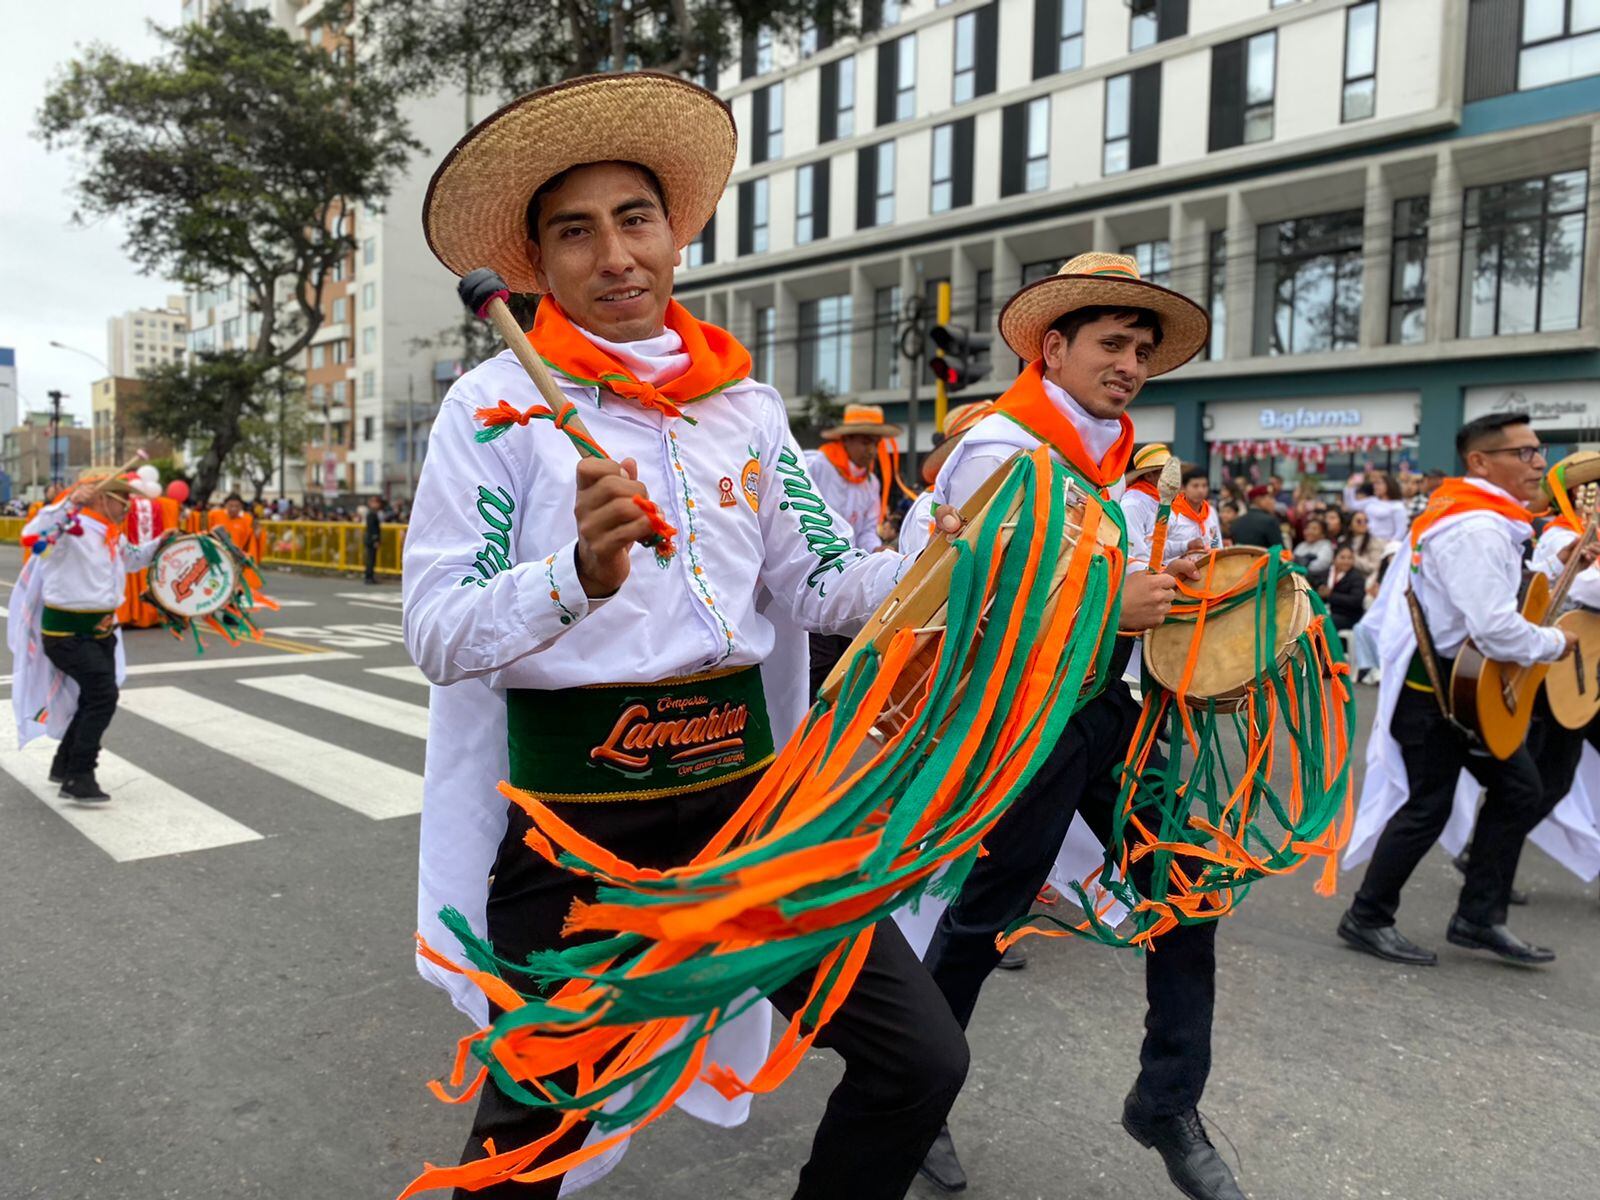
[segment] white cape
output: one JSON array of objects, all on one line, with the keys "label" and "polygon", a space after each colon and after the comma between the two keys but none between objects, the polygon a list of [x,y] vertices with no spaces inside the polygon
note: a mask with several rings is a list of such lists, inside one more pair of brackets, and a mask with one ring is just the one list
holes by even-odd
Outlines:
[{"label": "white cape", "polygon": [[[77,683],[56,669],[45,655],[41,625],[43,580],[47,562],[28,552],[12,593],[8,616],[8,645],[13,661],[12,700],[19,749],[41,734],[60,740],[76,713],[79,691]],[[117,684],[124,684],[127,664],[119,631],[111,635],[115,638],[115,667]]]},{"label": "white cape", "polygon": [[[1409,797],[1409,786],[1400,749],[1389,729],[1408,666],[1417,643],[1405,596],[1411,556],[1409,542],[1404,552],[1396,555],[1385,577],[1377,599],[1360,624],[1362,635],[1374,638],[1383,671],[1376,710],[1367,746],[1366,768],[1352,834],[1342,859],[1347,870],[1369,859],[1385,826]],[[1529,837],[1534,843],[1586,882],[1600,874],[1600,831],[1596,803],[1600,798],[1600,756],[1586,746],[1574,788]],[[1468,772],[1462,771],[1456,787],[1453,812],[1439,842],[1454,856],[1470,842],[1481,788]],[[1459,518],[1445,517],[1434,527],[1438,531]]]}]

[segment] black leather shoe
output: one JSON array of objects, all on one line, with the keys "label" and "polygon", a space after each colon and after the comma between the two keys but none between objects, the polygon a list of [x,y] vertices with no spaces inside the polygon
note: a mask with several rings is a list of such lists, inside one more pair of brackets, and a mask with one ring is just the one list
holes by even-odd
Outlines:
[{"label": "black leather shoe", "polygon": [[1230,1169],[1212,1145],[1197,1111],[1192,1109],[1172,1117],[1152,1117],[1145,1113],[1135,1090],[1126,1097],[1122,1119],[1123,1128],[1142,1146],[1156,1149],[1163,1158],[1170,1180],[1190,1200],[1245,1200]]},{"label": "black leather shoe", "polygon": [[945,1192],[959,1192],[966,1189],[968,1181],[955,1150],[948,1126],[943,1126],[919,1168],[919,1173]]},{"label": "black leather shoe", "polygon": [[1453,944],[1472,949],[1487,950],[1514,964],[1526,966],[1544,965],[1554,961],[1557,956],[1553,951],[1524,941],[1503,924],[1486,926],[1469,922],[1457,915],[1452,917],[1447,930],[1447,940]]},{"label": "black leather shoe", "polygon": [[1021,944],[1017,943],[1009,947],[1003,954],[997,965],[1000,970],[1014,971],[1024,969],[1028,966],[1027,952]]},{"label": "black leather shoe", "polygon": [[1347,910],[1342,917],[1337,930],[1339,936],[1352,946],[1378,958],[1407,965],[1432,966],[1437,964],[1437,954],[1417,945],[1398,932],[1394,926],[1366,927],[1359,925]]},{"label": "black leather shoe", "polygon": [[[1530,892],[1513,886],[1510,890],[1508,896],[1508,903],[1514,906],[1527,906],[1530,902]],[[1456,869],[1465,876],[1468,859],[1468,853],[1464,850],[1463,853],[1455,857],[1452,862]]]},{"label": "black leather shoe", "polygon": [[111,798],[98,784],[93,774],[69,777],[63,781],[58,797],[84,802],[106,802]]},{"label": "black leather shoe", "polygon": [[66,778],[65,769],[53,764],[49,770],[48,779],[50,783],[61,784],[65,782]]}]

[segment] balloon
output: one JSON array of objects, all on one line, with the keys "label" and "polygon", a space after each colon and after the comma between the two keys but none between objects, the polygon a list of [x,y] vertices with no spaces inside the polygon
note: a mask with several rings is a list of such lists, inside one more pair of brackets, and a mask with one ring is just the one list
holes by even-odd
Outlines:
[{"label": "balloon", "polygon": [[165,495],[181,504],[190,497],[190,488],[186,481],[179,479],[173,479],[167,486]]},{"label": "balloon", "polygon": [[139,467],[136,472],[137,476],[149,483],[155,484],[159,484],[159,469],[153,464],[147,463]]}]

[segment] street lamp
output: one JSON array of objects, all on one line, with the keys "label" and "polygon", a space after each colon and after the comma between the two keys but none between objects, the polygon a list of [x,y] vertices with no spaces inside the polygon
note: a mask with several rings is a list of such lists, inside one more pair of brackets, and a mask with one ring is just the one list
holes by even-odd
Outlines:
[{"label": "street lamp", "polygon": [[108,364],[98,356],[84,350],[51,339],[48,344],[54,348],[65,350],[88,358],[97,363],[109,376],[113,374]]},{"label": "street lamp", "polygon": [[[80,355],[97,363],[105,372],[108,378],[114,374],[106,362],[98,356],[76,347],[65,344],[52,339],[48,344],[52,347]],[[56,443],[59,433],[60,404],[58,398],[55,402],[51,433],[52,441],[52,475],[56,470]],[[95,444],[95,431],[91,422],[91,462],[98,460],[98,448]]]}]

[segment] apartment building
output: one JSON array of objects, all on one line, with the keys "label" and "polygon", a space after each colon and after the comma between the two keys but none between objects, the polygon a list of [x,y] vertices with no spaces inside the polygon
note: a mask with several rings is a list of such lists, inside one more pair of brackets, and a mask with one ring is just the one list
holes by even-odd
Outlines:
[{"label": "apartment building", "polygon": [[[1339,479],[1357,462],[1450,464],[1460,421],[1500,407],[1528,408],[1553,447],[1600,440],[1600,252],[1600,5],[1578,0],[918,0],[886,2],[863,36],[833,43],[820,31],[788,47],[757,29],[715,79],[741,130],[738,163],[714,223],[687,252],[677,291],[694,312],[730,327],[751,347],[757,370],[800,406],[817,390],[881,404],[903,422],[910,364],[895,353],[905,301],[951,283],[955,322],[990,334],[1007,297],[1085,249],[1133,253],[1146,276],[1191,295],[1213,315],[1213,336],[1204,358],[1146,387],[1133,412],[1141,440],[1170,440],[1185,457],[1222,469],[1311,470]],[[962,400],[999,394],[1019,364],[996,337],[992,373],[959,394]],[[929,444],[932,384],[924,373],[918,443]]]},{"label": "apartment building", "polygon": [[153,367],[184,360],[188,317],[185,299],[182,295],[168,297],[165,308],[136,309],[108,319],[106,361],[113,377],[134,378]]},{"label": "apartment building", "polygon": [[137,451],[142,450],[153,460],[174,456],[174,447],[168,439],[151,436],[144,428],[142,417],[144,406],[143,379],[113,376],[94,381],[91,387],[90,464],[97,467],[115,467],[128,461]]}]

